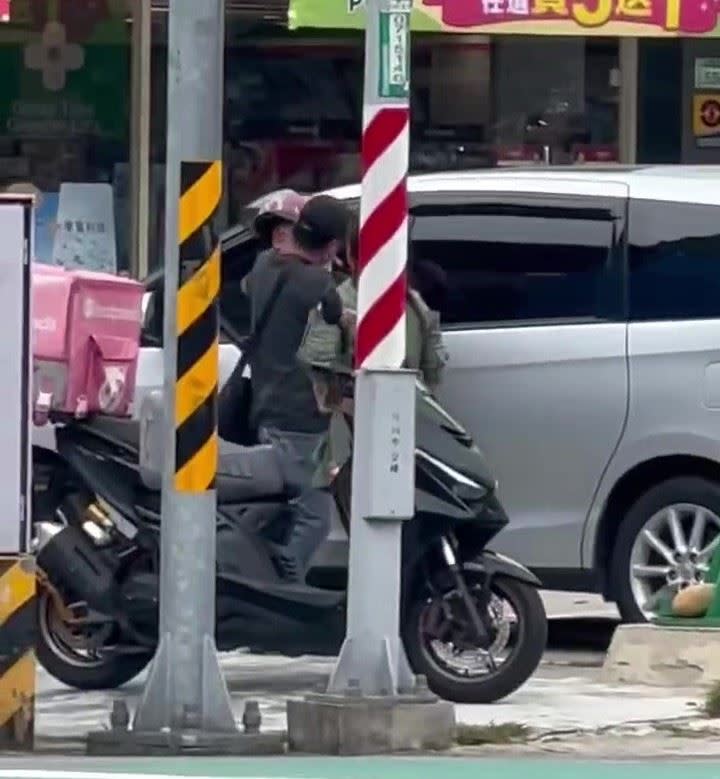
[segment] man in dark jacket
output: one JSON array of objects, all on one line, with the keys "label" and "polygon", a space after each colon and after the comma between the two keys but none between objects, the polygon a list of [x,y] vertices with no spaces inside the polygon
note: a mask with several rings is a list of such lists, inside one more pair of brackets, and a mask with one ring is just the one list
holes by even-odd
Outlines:
[{"label": "man in dark jacket", "polygon": [[318,467],[316,453],[328,429],[329,417],[318,409],[308,371],[297,355],[306,331],[310,312],[319,307],[328,324],[339,324],[343,318],[343,308],[329,269],[342,245],[346,230],[347,211],[341,202],[329,196],[318,196],[309,200],[301,211],[287,246],[282,252],[274,250],[261,254],[247,279],[246,288],[250,298],[253,322],[257,321],[273,292],[281,284],[279,296],[251,360],[252,402],[251,422],[259,432],[261,442],[271,443],[277,452],[293,505],[294,519],[287,545],[278,549],[276,563],[283,577],[292,581],[302,581],[311,557],[328,534],[333,500],[327,490],[313,486],[313,478]]}]

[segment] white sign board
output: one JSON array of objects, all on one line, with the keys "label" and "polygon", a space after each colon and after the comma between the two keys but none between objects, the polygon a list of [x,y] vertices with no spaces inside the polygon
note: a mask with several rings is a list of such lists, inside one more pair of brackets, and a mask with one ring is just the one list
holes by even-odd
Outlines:
[{"label": "white sign board", "polygon": [[720,58],[696,58],[694,72],[694,87],[697,89],[716,89],[720,90]]},{"label": "white sign board", "polygon": [[0,363],[3,367],[3,412],[0,416],[0,529],[0,554],[16,554],[29,551],[30,517],[30,429],[31,313],[31,283],[29,259],[34,228],[32,199],[25,195],[0,195],[0,309],[3,313],[3,334],[0,340]]},{"label": "white sign board", "polygon": [[[371,402],[367,405],[374,410],[370,426],[361,434],[369,437],[368,451],[377,455],[365,464],[367,482],[370,486],[367,502],[367,519],[382,520],[406,520],[414,517],[415,505],[415,397],[416,377],[413,371],[370,371],[366,374],[369,380],[363,389],[371,394]],[[414,401],[408,404],[408,396]]]},{"label": "white sign board", "polygon": [[117,273],[117,264],[114,211],[114,195],[111,185],[100,183],[63,183],[60,189],[57,216],[57,222],[53,250],[53,264],[69,268]]}]

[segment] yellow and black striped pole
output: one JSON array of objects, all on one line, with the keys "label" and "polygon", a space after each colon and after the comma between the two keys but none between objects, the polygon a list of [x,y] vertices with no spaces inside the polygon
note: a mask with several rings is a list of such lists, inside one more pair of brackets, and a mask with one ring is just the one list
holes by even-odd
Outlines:
[{"label": "yellow and black striped pole", "polygon": [[222,189],[222,167],[219,161],[206,162],[183,162],[181,166],[181,186],[178,216],[179,258],[180,268],[176,308],[177,348],[175,398],[175,490],[181,493],[204,492],[214,488],[218,453],[217,426],[217,401],[219,354],[218,347],[218,298],[220,283],[220,247],[214,224],[220,204]]},{"label": "yellow and black striped pole", "polygon": [[0,556],[0,748],[32,749],[34,734],[34,707],[36,664],[34,650],[36,623],[36,582],[34,561],[32,556]]},{"label": "yellow and black striped pole", "polygon": [[161,508],[160,641],[144,693],[133,722],[133,731],[157,734],[162,741],[166,732],[236,733],[236,725],[215,649],[216,505],[215,481],[218,462],[217,410],[219,365],[218,333],[219,323],[218,299],[221,277],[221,257],[216,221],[221,203],[223,186],[222,157],[223,115],[224,0],[173,0],[168,6],[168,92],[164,326],[164,390],[167,401],[164,436],[168,456],[164,472]]}]

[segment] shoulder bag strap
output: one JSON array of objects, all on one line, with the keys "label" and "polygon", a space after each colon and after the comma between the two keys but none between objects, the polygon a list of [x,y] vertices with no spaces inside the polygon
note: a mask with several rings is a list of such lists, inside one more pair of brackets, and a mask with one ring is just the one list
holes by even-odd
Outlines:
[{"label": "shoulder bag strap", "polygon": [[272,289],[268,299],[260,315],[254,325],[252,333],[247,338],[242,345],[242,354],[234,372],[242,373],[247,365],[258,346],[260,337],[267,325],[278,300],[288,280],[288,271],[286,270],[280,273]]}]

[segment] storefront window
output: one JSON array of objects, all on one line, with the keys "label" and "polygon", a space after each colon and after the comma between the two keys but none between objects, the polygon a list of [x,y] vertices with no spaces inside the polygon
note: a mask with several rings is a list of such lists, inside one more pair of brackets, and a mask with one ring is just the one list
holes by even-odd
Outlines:
[{"label": "storefront window", "polygon": [[122,271],[127,269],[127,237],[129,232],[128,177],[128,151],[130,91],[130,45],[126,0],[13,0],[8,5],[8,20],[0,24],[0,148],[0,187],[36,192],[38,200],[36,244],[36,259],[41,262]]},{"label": "storefront window", "polygon": [[[543,163],[610,162],[618,160],[619,52],[617,39],[575,37],[458,35],[419,32],[413,36],[411,99],[412,114],[410,169],[415,172],[481,168],[498,165]],[[363,37],[358,31],[288,31],[276,25],[250,28],[228,13],[225,61],[224,157],[226,184],[223,217],[225,227],[238,222],[245,204],[276,188],[291,187],[307,193],[360,180],[360,138],[362,121]],[[166,47],[159,44],[153,55],[153,228],[151,258],[157,263],[162,255],[162,218],[164,178]],[[162,32],[153,39],[165,40]]]},{"label": "storefront window", "polygon": [[619,94],[618,45],[616,41],[598,41],[575,37],[557,38],[508,36],[496,38],[493,47],[494,122],[491,135],[499,163],[543,161],[561,164],[590,161],[597,162],[612,162],[618,159]]}]

